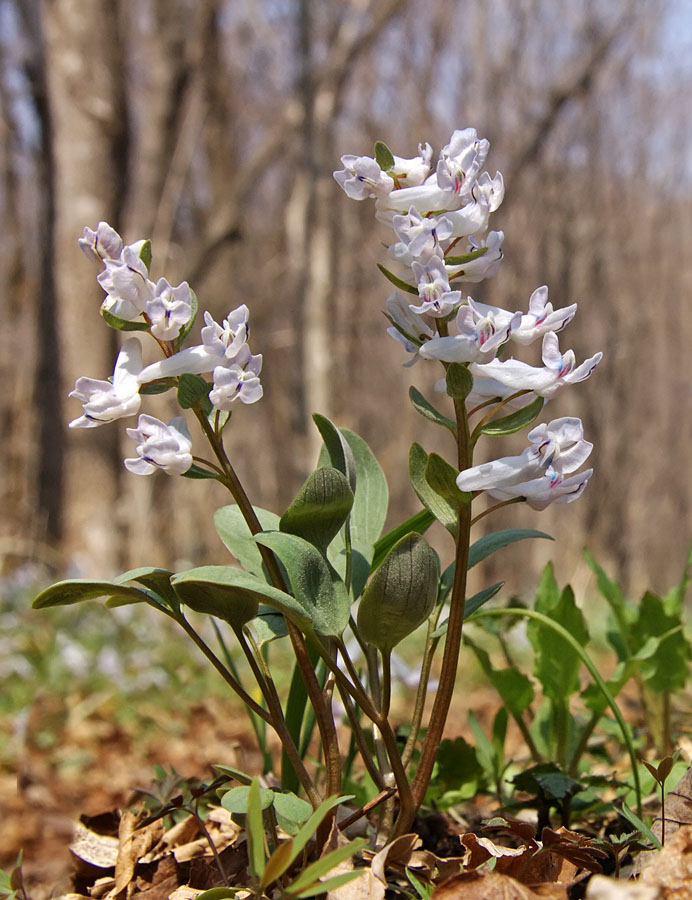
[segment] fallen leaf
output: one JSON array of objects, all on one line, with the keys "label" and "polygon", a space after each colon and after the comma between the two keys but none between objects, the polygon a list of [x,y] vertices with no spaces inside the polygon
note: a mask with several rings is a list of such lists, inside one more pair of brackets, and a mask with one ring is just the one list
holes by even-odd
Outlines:
[{"label": "fallen leaf", "polygon": [[[665,797],[665,843],[682,825],[692,825],[692,766],[690,766],[675,787]],[[657,837],[661,838],[662,830],[662,819],[659,814],[654,820],[652,828]]]},{"label": "fallen leaf", "polygon": [[119,842],[118,838],[101,834],[91,830],[81,823],[77,821],[74,825],[74,838],[69,848],[73,856],[91,866],[106,870],[115,867],[118,854]]},{"label": "fallen leaf", "polygon": [[659,895],[667,900],[692,900],[692,825],[684,825],[668,840],[662,850],[650,855],[640,879],[640,883],[661,889]]},{"label": "fallen leaf", "polygon": [[660,890],[656,887],[635,882],[611,878],[600,875],[595,875],[590,879],[585,896],[585,900],[660,900]]},{"label": "fallen leaf", "polygon": [[371,866],[374,876],[386,885],[387,881],[385,872],[387,865],[393,866],[397,865],[402,868],[408,865],[413,850],[422,843],[420,837],[416,834],[408,834],[400,836],[380,850],[372,859]]},{"label": "fallen leaf", "polygon": [[483,873],[476,870],[453,877],[442,884],[433,891],[432,900],[567,900],[568,896],[565,886],[553,884],[526,885],[509,876],[497,872]]}]

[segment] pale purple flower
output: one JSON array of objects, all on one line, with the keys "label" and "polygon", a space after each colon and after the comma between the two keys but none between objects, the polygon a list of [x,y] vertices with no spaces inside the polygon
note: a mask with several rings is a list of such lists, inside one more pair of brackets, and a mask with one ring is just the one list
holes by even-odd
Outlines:
[{"label": "pale purple flower", "polygon": [[460,130],[455,130],[449,142],[442,150],[436,171],[438,186],[443,189],[450,190],[466,200],[470,199],[472,189],[488,155],[490,144],[486,139],[478,139],[476,130],[472,128]]},{"label": "pale purple flower", "polygon": [[107,296],[103,303],[102,308],[122,319],[133,322],[145,312],[147,305],[154,297],[155,285],[149,280],[147,267],[133,245],[124,247],[119,259],[104,259],[105,269],[97,278],[101,286],[106,291]]},{"label": "pale purple flower", "polygon": [[401,294],[394,292],[386,299],[387,317],[392,324],[387,330],[388,334],[400,342],[412,357],[402,365],[409,367],[418,361],[420,348],[423,343],[433,337],[435,333],[433,329],[434,318],[414,312],[407,300]]},{"label": "pale purple flower", "polygon": [[495,315],[495,308],[476,303],[469,297],[464,305],[459,308],[456,319],[458,334],[433,338],[421,348],[420,355],[425,358],[457,363],[478,362],[488,362],[494,358],[500,346],[506,342],[521,321],[521,313],[509,314],[502,310],[497,310],[504,315]]},{"label": "pale purple flower", "polygon": [[501,247],[504,237],[503,231],[490,231],[485,240],[479,241],[474,235],[470,235],[467,252],[472,252],[483,248],[487,248],[483,255],[469,262],[459,265],[447,265],[447,273],[450,281],[455,280],[471,283],[477,283],[495,274],[503,255]]},{"label": "pale purple flower", "polygon": [[136,414],[140,406],[139,383],[138,376],[142,368],[142,350],[140,341],[134,337],[125,341],[116,361],[112,382],[83,377],[77,379],[74,390],[68,396],[78,398],[83,404],[83,415],[69,423],[70,428],[87,428],[96,427],[116,420],[123,417]]},{"label": "pale purple flower", "polygon": [[262,363],[262,354],[252,355],[245,345],[243,349],[238,355],[235,363],[229,366],[219,366],[213,370],[214,387],[209,394],[210,401],[215,408],[224,411],[231,410],[234,402],[238,400],[246,404],[251,404],[259,400],[263,395],[263,389],[259,379]]},{"label": "pale purple flower", "polygon": [[[527,345],[549,332],[559,332],[573,319],[577,309],[576,303],[559,310],[553,310],[553,306],[548,300],[548,286],[541,286],[534,291],[529,302],[529,313],[521,316],[521,324],[513,329],[510,336],[511,340],[522,345]],[[489,315],[493,315],[497,322],[501,322],[512,317],[513,314],[500,308],[480,303],[476,303],[477,309]]]},{"label": "pale purple flower", "polygon": [[182,417],[176,417],[166,425],[158,419],[147,415],[139,415],[137,429],[130,428],[126,429],[128,436],[137,442],[136,457],[124,459],[124,466],[133,474],[150,475],[160,469],[171,475],[183,474],[191,467],[193,460],[190,452],[192,443],[185,421]]},{"label": "pale purple flower", "polygon": [[451,291],[442,257],[434,255],[424,264],[413,262],[412,267],[418,290],[419,296],[423,302],[418,306],[411,305],[411,309],[417,313],[430,315],[436,318],[445,317],[452,313],[462,300],[460,291]]},{"label": "pale purple flower", "polygon": [[419,155],[408,160],[394,155],[394,165],[391,171],[397,178],[400,188],[415,186],[422,184],[428,176],[430,172],[433,149],[428,143],[418,145]]},{"label": "pale purple flower", "polygon": [[394,216],[392,224],[397,235],[406,247],[412,259],[427,262],[434,254],[441,254],[440,243],[450,237],[452,230],[451,222],[444,216],[437,218],[433,216],[424,217],[412,206],[405,216]]},{"label": "pale purple flower", "polygon": [[589,377],[602,357],[601,351],[577,366],[574,352],[570,349],[561,355],[559,348],[558,337],[553,331],[544,335],[542,350],[543,367],[534,367],[513,358],[503,361],[495,359],[485,364],[472,364],[470,370],[475,380],[476,374],[491,378],[514,391],[529,390],[547,399],[554,397],[565,385],[579,382]]},{"label": "pale purple flower", "polygon": [[445,212],[445,217],[451,225],[451,232],[449,237],[453,239],[465,237],[475,234],[484,233],[487,229],[490,211],[489,203],[486,197],[482,195],[477,199],[473,199],[459,209]]},{"label": "pale purple flower", "polygon": [[204,313],[205,326],[201,330],[202,344],[185,349],[165,359],[147,366],[140,374],[140,382],[144,383],[161,378],[177,376],[185,373],[200,374],[214,370],[218,366],[232,365],[246,345],[249,332],[248,318],[250,312],[245,304],[230,312],[221,325],[217,324],[208,311]]},{"label": "pale purple flower", "polygon": [[456,479],[457,486],[463,491],[495,490],[508,488],[543,476],[548,471],[561,477],[578,469],[590,455],[593,445],[584,439],[582,422],[576,417],[563,417],[535,427],[528,435],[531,446],[525,449],[520,456],[505,457],[463,470]]},{"label": "pale purple flower", "polygon": [[82,238],[78,239],[78,244],[85,254],[96,261],[101,262],[107,259],[118,260],[122,252],[123,244],[121,237],[108,223],[100,221],[95,231],[87,227],[84,228]]},{"label": "pale purple flower", "polygon": [[173,288],[165,278],[160,278],[156,284],[154,297],[147,303],[145,311],[152,325],[151,332],[153,336],[162,341],[170,341],[176,339],[185,325],[190,321],[192,314],[192,297],[188,282],[184,282]]},{"label": "pale purple flower", "polygon": [[516,498],[524,498],[529,506],[537,510],[542,510],[553,503],[563,504],[572,502],[581,496],[594,470],[588,469],[565,478],[560,475],[552,469],[548,469],[542,477],[508,487],[488,490],[488,494],[497,500],[510,500]]},{"label": "pale purple flower", "polygon": [[496,172],[495,178],[491,178],[488,172],[482,172],[478,178],[473,190],[473,195],[479,200],[483,199],[487,203],[490,214],[498,209],[503,200],[505,191],[503,178],[500,172]]},{"label": "pale purple flower", "polygon": [[333,172],[334,178],[348,196],[352,199],[361,200],[373,197],[378,197],[388,194],[394,187],[393,179],[383,171],[375,159],[363,156],[345,155],[340,158],[345,169]]}]

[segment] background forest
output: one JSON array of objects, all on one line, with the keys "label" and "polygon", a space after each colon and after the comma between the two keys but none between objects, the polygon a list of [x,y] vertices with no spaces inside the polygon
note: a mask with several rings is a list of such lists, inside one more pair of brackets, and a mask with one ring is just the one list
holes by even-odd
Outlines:
[{"label": "background forest", "polygon": [[[377,138],[401,156],[413,156],[418,142],[428,140],[438,152],[455,127],[473,126],[493,144],[487,169],[504,173],[508,194],[492,225],[505,231],[505,258],[497,275],[470,291],[476,299],[524,310],[534,287],[546,283],[556,308],[579,301],[579,312],[566,340],[580,358],[602,349],[606,355],[593,378],[570,394],[568,410],[555,400],[550,415],[580,415],[594,450],[595,475],[581,503],[539,515],[523,508],[508,510],[503,524],[543,528],[560,539],[504,556],[515,562],[510,588],[531,588],[544,561],[554,556],[565,578],[574,578],[584,544],[626,584],[666,588],[682,566],[692,534],[692,386],[689,357],[692,340],[692,16],[685,0],[90,0],[0,0],[0,344],[2,459],[0,547],[7,571],[23,560],[38,560],[58,571],[103,576],[143,563],[176,566],[226,560],[212,527],[211,511],[226,500],[217,484],[129,476],[122,466],[124,428],[114,427],[74,433],[65,426],[80,410],[67,396],[79,374],[102,378],[112,371],[115,335],[98,316],[102,292],[76,241],[84,226],[107,220],[129,241],[153,238],[153,279],[165,272],[171,284],[186,279],[217,320],[243,301],[251,307],[254,351],[264,353],[264,398],[260,406],[239,410],[226,434],[230,455],[255,504],[281,511],[314,463],[318,440],[309,415],[316,410],[367,438],[390,477],[393,511],[400,517],[419,508],[406,476],[408,444],[419,439],[432,451],[436,436],[407,404],[409,382],[429,393],[435,374],[423,365],[402,370],[403,352],[384,333],[383,305],[389,287],[374,265],[383,258],[370,205],[349,203],[331,177],[342,153],[370,154]],[[170,415],[165,395],[149,408],[163,419]]]}]

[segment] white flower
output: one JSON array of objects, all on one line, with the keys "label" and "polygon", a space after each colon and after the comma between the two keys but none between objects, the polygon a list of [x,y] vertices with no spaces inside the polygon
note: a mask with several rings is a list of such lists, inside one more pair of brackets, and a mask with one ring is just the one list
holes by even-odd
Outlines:
[{"label": "white flower", "polygon": [[160,278],[156,285],[154,298],[147,302],[145,311],[152,325],[151,332],[153,336],[162,341],[171,341],[178,337],[182,328],[189,322],[192,315],[192,300],[190,288],[187,282],[183,282],[176,287],[172,287],[165,278]]},{"label": "white flower", "polygon": [[543,510],[552,503],[570,503],[580,497],[593,473],[593,469],[588,469],[567,478],[561,476],[553,470],[548,469],[542,477],[509,487],[488,490],[488,494],[496,499],[503,500],[509,500],[519,497],[524,498],[530,507],[537,510]]},{"label": "white flower", "polygon": [[478,200],[474,199],[467,203],[460,209],[445,212],[445,217],[451,224],[452,229],[450,235],[451,239],[466,237],[475,234],[484,233],[487,228],[490,211],[489,202],[483,194]]},{"label": "white flower", "polygon": [[482,172],[477,181],[473,191],[474,196],[487,202],[489,212],[492,213],[500,206],[504,198],[505,191],[503,177],[498,171],[492,180],[488,172]]},{"label": "white flower", "polygon": [[230,410],[237,399],[246,404],[251,404],[259,400],[263,395],[263,390],[258,376],[261,370],[262,362],[262,355],[252,355],[245,345],[235,363],[229,366],[219,366],[213,371],[214,386],[209,395],[210,401],[215,408],[224,411]]},{"label": "white flower", "polygon": [[140,384],[161,378],[177,376],[185,373],[198,374],[213,371],[216,367],[231,365],[246,345],[249,332],[248,317],[250,312],[245,304],[230,312],[221,325],[215,322],[209,312],[203,313],[206,324],[201,330],[202,344],[188,348],[146,367],[140,374]]},{"label": "white flower", "polygon": [[182,417],[176,417],[167,425],[158,419],[147,415],[139,415],[137,429],[130,428],[126,429],[128,436],[137,442],[136,452],[138,457],[123,460],[125,467],[134,474],[149,475],[160,469],[171,475],[183,474],[191,467],[193,460],[190,452],[192,443],[188,429]]},{"label": "white flower", "polygon": [[429,174],[430,170],[433,150],[429,143],[418,145],[419,155],[410,159],[405,159],[394,155],[394,165],[391,171],[396,177],[401,188],[419,185],[423,183]]},{"label": "white flower", "polygon": [[78,239],[78,244],[88,257],[95,259],[99,262],[108,259],[119,260],[123,246],[122,238],[108,223],[100,221],[95,231],[87,227],[84,228],[82,238]]},{"label": "white flower", "polygon": [[445,211],[459,209],[463,204],[462,199],[451,190],[444,190],[438,186],[436,176],[432,175],[421,185],[394,190],[379,197],[376,203],[376,218],[383,223],[391,226],[393,215],[397,213],[404,214],[412,207],[416,208],[420,214],[424,214],[438,210]]},{"label": "white flower", "polygon": [[437,183],[440,188],[454,191],[457,195],[465,199],[470,199],[471,191],[488,155],[490,144],[486,139],[478,139],[476,130],[471,128],[456,130],[453,134],[448,145],[442,149],[436,171]]},{"label": "white flower", "polygon": [[443,259],[435,254],[424,265],[417,262],[412,263],[413,274],[417,282],[419,296],[423,302],[418,306],[411,305],[411,309],[416,313],[427,314],[437,318],[446,317],[461,303],[461,293],[457,291],[451,291]]},{"label": "white flower", "polygon": [[551,475],[556,474],[561,477],[578,469],[590,455],[593,445],[584,439],[582,422],[577,418],[563,417],[535,427],[527,436],[532,445],[525,449],[521,455],[494,460],[462,471],[455,482],[461,491],[469,491],[505,489],[543,476],[549,469]]},{"label": "white flower", "polygon": [[105,310],[122,319],[133,321],[137,319],[145,312],[147,305],[154,297],[155,285],[149,280],[147,267],[132,244],[123,249],[119,259],[104,259],[105,271],[100,274],[97,279],[107,294],[102,306]]},{"label": "white flower", "polygon": [[564,355],[560,353],[557,335],[553,332],[549,332],[543,337],[542,356],[545,367],[534,367],[513,358],[503,361],[495,359],[485,364],[472,364],[470,370],[475,379],[477,374],[491,378],[513,391],[529,390],[547,399],[554,397],[565,385],[579,382],[588,378],[602,357],[601,351],[577,366],[573,350],[566,351]]},{"label": "white flower", "polygon": [[385,195],[394,189],[393,179],[382,170],[376,160],[366,156],[345,155],[340,158],[345,169],[333,173],[335,179],[349,197],[358,200]]},{"label": "white flower", "polygon": [[501,247],[504,237],[503,231],[490,231],[485,240],[480,241],[473,235],[469,236],[469,243],[466,252],[472,252],[483,248],[487,248],[483,255],[469,262],[459,265],[447,265],[447,273],[450,281],[455,280],[472,283],[477,283],[495,274],[503,255]]},{"label": "white flower", "polygon": [[69,423],[69,427],[76,428],[96,427],[139,412],[140,402],[138,376],[142,368],[142,350],[140,342],[137,338],[130,338],[124,342],[116,361],[112,382],[83,377],[77,379],[74,390],[68,396],[75,397],[83,403],[83,415]]},{"label": "white flower", "polygon": [[[548,286],[541,286],[532,293],[529,303],[529,313],[521,316],[521,324],[512,330],[510,339],[522,345],[528,345],[548,332],[559,332],[573,319],[577,309],[576,303],[562,309],[554,311],[552,304],[548,302]],[[512,317],[511,313],[498,307],[477,303],[476,308],[480,311],[493,316],[497,322],[501,322]]]},{"label": "white flower", "polygon": [[496,310],[503,315],[495,315],[496,308],[478,304],[470,296],[458,311],[456,321],[459,333],[455,335],[433,338],[422,347],[420,353],[424,358],[440,360],[446,362],[487,362],[494,358],[500,346],[508,340],[514,328],[518,327],[521,320],[521,313],[510,314],[502,310]]},{"label": "white flower", "polygon": [[412,259],[420,260],[425,262],[440,251],[440,241],[446,240],[452,234],[452,226],[449,220],[444,216],[437,218],[433,216],[424,217],[412,206],[406,216],[393,216],[392,224],[397,235],[406,247]]},{"label": "white flower", "polygon": [[402,365],[409,367],[418,361],[421,344],[434,336],[433,324],[434,320],[430,317],[414,312],[407,300],[397,292],[393,292],[386,300],[387,317],[393,325],[386,330],[388,334],[400,342],[412,357]]}]

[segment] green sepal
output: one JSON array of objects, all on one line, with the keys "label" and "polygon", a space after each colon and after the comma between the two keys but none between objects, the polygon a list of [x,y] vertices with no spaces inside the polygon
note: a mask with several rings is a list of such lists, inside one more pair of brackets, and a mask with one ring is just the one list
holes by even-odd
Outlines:
[{"label": "green sepal", "polygon": [[450,363],[447,368],[445,377],[446,389],[447,394],[452,398],[458,400],[465,400],[470,393],[473,387],[473,378],[467,367],[460,363]]},{"label": "green sepal", "polygon": [[415,410],[425,418],[450,430],[456,438],[457,432],[456,423],[451,419],[445,416],[441,413],[412,385],[409,389],[409,398]]},{"label": "green sepal", "polygon": [[155,395],[164,393],[173,388],[176,387],[177,379],[173,378],[163,378],[148,383],[142,384],[139,391],[140,395]]},{"label": "green sepal", "polygon": [[354,501],[354,496],[346,476],[335,468],[321,467],[310,474],[297,495],[279,521],[279,531],[300,536],[324,553],[350,514]]},{"label": "green sepal", "polygon": [[424,473],[425,480],[434,491],[457,510],[471,502],[472,493],[460,491],[456,484],[456,479],[459,472],[441,456],[434,452],[429,454]]},{"label": "green sepal", "polygon": [[182,477],[186,477],[192,479],[212,479],[219,480],[219,475],[213,471],[204,468],[194,463],[186,472],[182,473]]},{"label": "green sepal", "polygon": [[42,609],[58,606],[71,605],[88,600],[104,598],[121,598],[125,603],[150,602],[152,598],[148,593],[137,588],[103,580],[72,579],[59,582],[43,590],[34,600],[31,606],[35,609]]},{"label": "green sepal", "polygon": [[[174,589],[184,603],[194,610],[223,618],[233,624],[241,620],[248,621],[256,614],[260,602],[280,611],[300,628],[307,631],[311,630],[311,620],[308,613],[295,598],[252,575],[234,567],[218,566],[203,566],[174,576],[171,581]],[[235,603],[238,607],[237,615],[233,609]],[[254,609],[251,616],[246,617],[246,613]]]},{"label": "green sepal", "polygon": [[424,538],[416,533],[411,533],[400,540],[392,549],[372,576],[365,589],[359,606],[357,619],[359,632],[364,640],[386,653],[417,628],[429,617],[435,605],[439,580],[439,567],[437,555]]},{"label": "green sepal", "polygon": [[208,410],[206,408],[208,405],[211,410],[211,405],[208,400],[208,396],[211,386],[202,376],[187,373],[183,373],[179,378],[177,398],[179,405],[184,409],[190,409],[202,402],[206,414]]},{"label": "green sepal", "polygon": [[143,321],[130,321],[117,316],[112,313],[102,305],[100,309],[101,315],[108,326],[116,330],[125,332],[130,331],[143,331],[150,332],[151,326],[147,323]]},{"label": "green sepal", "polygon": [[179,335],[175,340],[175,346],[178,351],[193,327],[198,313],[199,304],[197,296],[194,291],[190,288],[191,306],[191,316],[188,322],[183,327]]},{"label": "green sepal", "polygon": [[308,615],[316,633],[326,636],[340,636],[348,623],[350,612],[350,600],[344,584],[317,549],[301,537],[281,532],[264,532],[255,536],[255,541],[273,551],[286,568],[296,600]]},{"label": "green sepal", "polygon": [[495,436],[506,435],[514,433],[529,425],[538,417],[545,403],[544,398],[540,397],[536,397],[533,401],[520,409],[504,417],[490,421],[481,426],[477,430],[478,434],[483,434]]},{"label": "green sepal", "polygon": [[139,251],[139,257],[144,263],[148,271],[149,267],[150,268],[152,260],[152,247],[151,240],[148,239],[143,241]]},{"label": "green sepal", "polygon": [[451,503],[433,490],[428,483],[425,476],[429,456],[421,445],[415,443],[410,447],[409,460],[409,475],[414,491],[423,505],[452,535],[456,535],[458,524],[458,518],[456,509]]},{"label": "green sepal", "polygon": [[445,256],[444,261],[445,265],[454,266],[463,265],[481,257],[487,252],[488,248],[486,246],[467,253],[453,256]]},{"label": "green sepal", "polygon": [[417,296],[419,295],[417,287],[413,286],[397,276],[381,264],[378,263],[377,266],[380,271],[394,286],[403,291]]},{"label": "green sepal", "polygon": [[538,538],[554,540],[551,536],[543,532],[531,529],[505,529],[486,535],[472,544],[469,550],[468,567],[470,569],[497,550],[517,541],[525,539]]},{"label": "green sepal", "polygon": [[382,170],[386,172],[394,167],[395,161],[391,151],[387,144],[381,141],[376,141],[374,147],[375,159]]},{"label": "green sepal", "polygon": [[372,572],[377,568],[390,550],[402,537],[411,532],[424,533],[435,521],[433,514],[427,509],[422,509],[385,534],[375,543],[371,568]]}]

